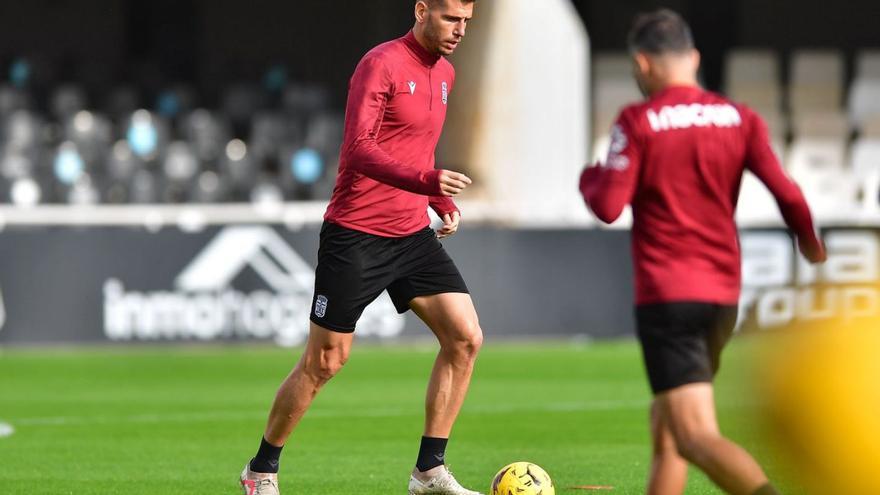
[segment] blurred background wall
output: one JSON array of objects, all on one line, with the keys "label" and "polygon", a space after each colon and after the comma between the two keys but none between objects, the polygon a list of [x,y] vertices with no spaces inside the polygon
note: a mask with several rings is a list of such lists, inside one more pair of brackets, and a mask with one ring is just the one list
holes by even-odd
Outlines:
[{"label": "blurred background wall", "polygon": [[[0,7],[0,56],[5,62],[24,54],[46,57],[61,64],[49,69],[64,79],[87,77],[105,85],[149,74],[153,82],[192,80],[214,90],[227,80],[259,78],[268,63],[288,63],[291,76],[330,86],[341,100],[352,68],[367,48],[405,32],[413,22],[410,0],[299,2],[213,0],[159,0],[148,2],[116,0],[37,0],[29,2],[5,3]],[[665,5],[679,11],[692,23],[699,47],[706,55],[706,78],[710,87],[721,87],[721,55],[733,46],[767,46],[785,52],[802,47],[832,47],[850,51],[879,44],[875,21],[880,12],[880,5],[871,0],[847,0],[830,5],[820,1],[701,0],[573,0],[597,51],[623,49],[626,32],[635,13]],[[524,19],[520,22],[534,30],[553,29]],[[481,23],[479,11],[474,26]]]}]

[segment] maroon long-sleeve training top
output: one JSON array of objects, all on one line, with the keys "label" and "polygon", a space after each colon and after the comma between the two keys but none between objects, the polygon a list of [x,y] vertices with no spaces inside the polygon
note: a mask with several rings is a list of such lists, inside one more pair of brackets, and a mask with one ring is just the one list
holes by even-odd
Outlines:
[{"label": "maroon long-sleeve training top", "polygon": [[633,209],[632,248],[636,280],[636,304],[689,301],[734,304],[738,302],[741,288],[740,246],[734,216],[744,169],[750,170],[764,183],[775,197],[785,221],[808,252],[822,253],[824,248],[815,231],[809,208],[799,188],[784,172],[771,147],[765,122],[749,108],[697,87],[675,86],[661,91],[645,102],[625,107],[613,127],[609,154],[605,164],[587,168],[581,176],[580,188],[586,202],[600,220],[611,223],[620,215],[625,205],[631,204]]},{"label": "maroon long-sleeve training top", "polygon": [[454,67],[443,57],[430,53],[421,46],[411,31],[406,36],[380,45],[368,52],[359,63],[350,81],[338,175],[332,197],[325,215],[325,220],[356,230],[385,237],[401,237],[417,232],[429,224],[427,209],[429,205],[440,215],[457,211],[454,201],[440,194],[439,170],[435,169],[435,150],[445,119],[448,101],[455,79]]}]

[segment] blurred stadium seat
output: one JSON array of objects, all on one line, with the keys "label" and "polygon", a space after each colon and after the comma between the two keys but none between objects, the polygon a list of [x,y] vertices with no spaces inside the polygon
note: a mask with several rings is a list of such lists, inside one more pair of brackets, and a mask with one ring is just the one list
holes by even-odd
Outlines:
[{"label": "blurred stadium seat", "polygon": [[760,49],[734,49],[729,52],[725,60],[724,69],[724,92],[735,101],[744,102],[763,114],[774,114],[781,111],[783,104],[779,59],[776,54],[770,50]]},{"label": "blurred stadium seat", "polygon": [[859,129],[859,135],[862,137],[880,138],[880,115],[873,115],[867,117],[863,120]]},{"label": "blurred stadium seat", "polygon": [[5,116],[19,110],[25,110],[31,107],[31,99],[29,94],[22,89],[7,85],[2,85],[0,88],[0,115]]},{"label": "blurred stadium seat", "polygon": [[[91,92],[77,82],[52,83],[52,72],[48,66],[38,70],[31,60],[15,59],[10,63],[8,84],[0,84],[0,201],[24,206],[45,203],[95,204],[211,202],[239,202],[308,199],[330,199],[345,121],[342,112],[330,106],[330,94],[326,87],[290,82],[285,67],[270,67],[261,84],[243,83],[221,87],[214,105],[198,106],[211,101],[190,85],[184,83],[147,85],[119,84],[100,92]],[[37,106],[31,92],[37,76],[45,88],[38,92],[46,98]]]},{"label": "blurred stadium seat", "polygon": [[845,162],[846,148],[845,141],[832,137],[806,137],[796,139],[792,144],[788,154],[786,167],[791,175],[796,179],[801,175],[805,176],[820,173],[843,171]]},{"label": "blurred stadium seat", "polygon": [[843,100],[844,74],[844,61],[842,53],[834,50],[799,50],[794,52],[791,58],[789,94],[789,108],[793,114],[814,111],[835,111],[839,109]]},{"label": "blurred stadium seat", "polygon": [[789,173],[802,189],[811,206],[819,217],[839,215],[845,213],[851,213],[856,210],[857,186],[851,170],[845,166],[846,141],[840,138],[827,136],[825,137],[805,137],[796,139],[791,146],[787,159],[787,166]]},{"label": "blurred stadium seat", "polygon": [[876,171],[880,170],[880,139],[872,138],[863,138],[858,140],[853,144],[850,157],[851,168],[857,177],[864,177]]},{"label": "blurred stadium seat", "polygon": [[856,55],[855,64],[855,79],[880,79],[880,49],[873,49],[860,50]]},{"label": "blurred stadium seat", "polygon": [[180,131],[181,137],[192,145],[196,157],[202,162],[214,162],[219,159],[224,152],[224,147],[231,137],[232,132],[229,123],[223,116],[205,109],[197,109],[183,117]]},{"label": "blurred stadium seat", "polygon": [[850,158],[851,169],[859,186],[859,192],[861,203],[866,212],[877,212],[880,208],[880,139],[872,138],[863,138],[856,141],[853,145]]},{"label": "blurred stadium seat", "polygon": [[791,123],[794,140],[803,139],[815,138],[845,141],[849,139],[850,131],[849,122],[845,115],[840,111],[828,110],[809,110],[792,115],[792,119]]},{"label": "blurred stadium seat", "polygon": [[848,101],[848,110],[849,116],[854,126],[858,128],[866,121],[870,119],[880,117],[880,75],[873,78],[859,78],[854,81],[850,89]]},{"label": "blurred stadium seat", "polygon": [[74,84],[65,84],[56,88],[51,95],[50,110],[53,117],[59,121],[63,121],[68,119],[78,112],[87,108],[88,104],[86,94],[84,89]]}]

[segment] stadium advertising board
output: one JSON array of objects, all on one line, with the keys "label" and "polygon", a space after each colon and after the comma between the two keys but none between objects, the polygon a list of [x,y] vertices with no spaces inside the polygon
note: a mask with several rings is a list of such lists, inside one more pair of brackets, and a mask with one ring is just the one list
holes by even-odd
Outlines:
[{"label": "stadium advertising board", "polygon": [[[174,277],[172,287],[154,291],[127,288],[122,276],[109,277],[103,284],[103,330],[108,339],[119,341],[169,339],[217,340],[222,338],[273,339],[282,345],[299,344],[307,335],[314,280],[314,267],[309,264],[273,229],[267,226],[233,226],[222,229]],[[403,318],[396,315],[391,299],[384,295],[364,310],[359,330],[365,336],[395,337],[403,330]],[[248,268],[264,283],[264,287],[249,290],[235,288],[234,280]]]},{"label": "stadium advertising board", "polygon": [[[235,225],[194,232],[166,229],[153,233],[140,229],[117,227],[61,228],[6,228],[0,247],[0,343],[16,343],[266,341],[287,345],[300,343],[307,333],[312,301],[318,230],[314,225],[295,231],[263,225]],[[633,284],[627,232],[610,230],[523,230],[484,228],[463,230],[445,244],[461,270],[472,293],[487,337],[525,337],[600,338],[633,335]],[[788,233],[778,230],[751,231],[742,233],[744,287],[741,308],[742,329],[766,329],[835,316],[857,318],[880,313],[880,229],[837,229],[824,232],[830,258],[824,266],[810,266],[799,257]],[[398,315],[385,294],[366,310],[357,330],[358,338],[379,339],[429,338],[430,334],[412,314]]]},{"label": "stadium advertising board", "polygon": [[810,322],[838,317],[847,320],[871,317],[880,314],[880,230],[858,229],[827,230],[823,236],[828,253],[828,261],[821,265],[811,265],[799,255],[790,237],[785,232],[775,231],[746,233],[741,236],[743,256],[743,291],[740,311],[746,326],[752,326],[761,329],[790,326],[802,322]]}]

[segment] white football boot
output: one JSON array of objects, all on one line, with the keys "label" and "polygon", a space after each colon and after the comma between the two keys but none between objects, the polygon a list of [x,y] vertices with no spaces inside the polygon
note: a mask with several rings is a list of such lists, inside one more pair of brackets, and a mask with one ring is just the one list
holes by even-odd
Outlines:
[{"label": "white football boot", "polygon": [[484,495],[478,492],[466,489],[460,485],[449,470],[445,465],[441,465],[424,473],[418,473],[415,469],[411,476],[408,488],[409,495]]},{"label": "white football boot", "polygon": [[280,495],[278,485],[277,474],[271,473],[260,473],[251,471],[248,462],[242,472],[240,478],[240,483],[243,491],[243,495]]}]

